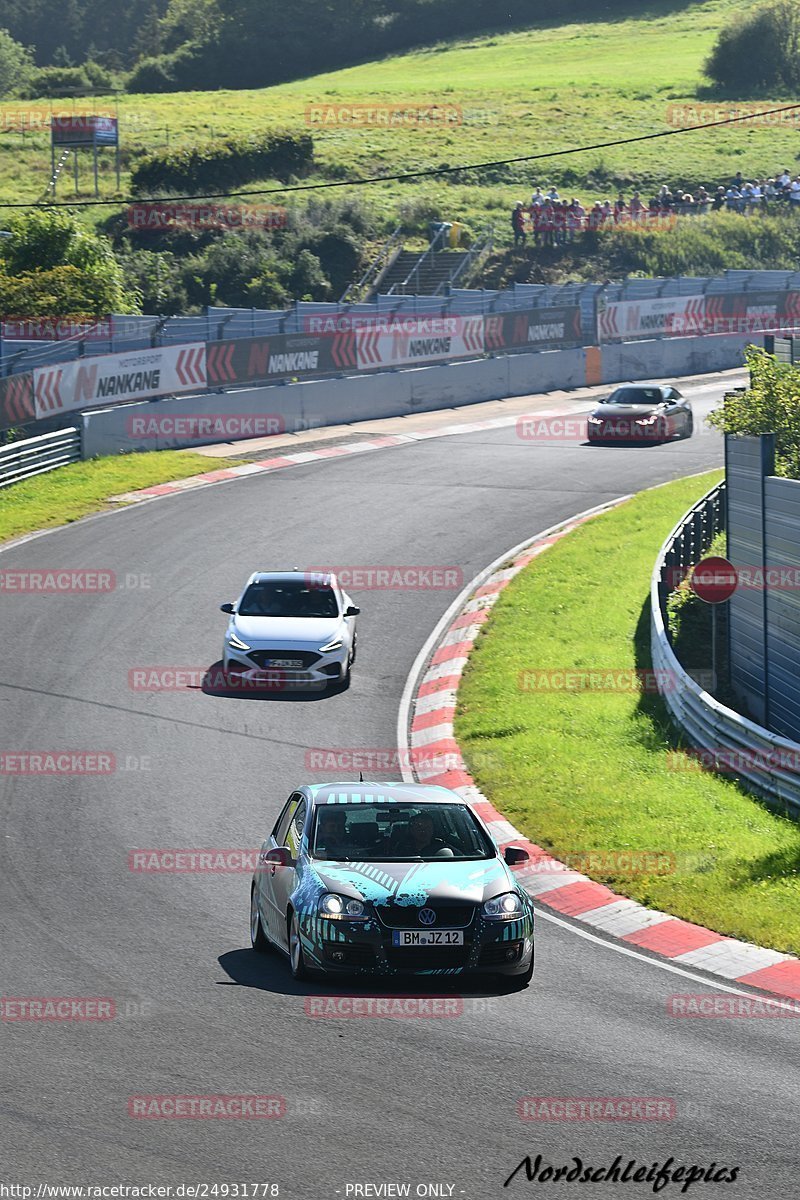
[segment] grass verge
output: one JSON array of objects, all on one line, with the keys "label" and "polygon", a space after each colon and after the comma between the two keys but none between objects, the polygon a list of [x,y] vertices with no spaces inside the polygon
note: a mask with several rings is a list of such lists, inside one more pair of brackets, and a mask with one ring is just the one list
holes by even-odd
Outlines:
[{"label": "grass verge", "polygon": [[674,868],[662,874],[633,874],[582,861],[578,869],[633,899],[727,934],[786,952],[800,953],[800,825],[772,813],[731,781],[700,771],[675,769],[667,752],[678,745],[660,697],[631,690],[522,690],[520,672],[595,671],[631,672],[649,668],[649,581],[658,546],[677,520],[722,474],[714,472],[646,492],[573,532],[520,573],[501,595],[477,643],[458,694],[456,734],[472,774],[486,795],[528,838],[560,857],[635,850],[674,856]]},{"label": "grass verge", "polygon": [[72,522],[108,507],[109,497],[232,465],[238,460],[210,459],[206,456],[178,451],[157,451],[104,458],[69,465],[52,472],[0,489],[0,543],[27,533]]}]

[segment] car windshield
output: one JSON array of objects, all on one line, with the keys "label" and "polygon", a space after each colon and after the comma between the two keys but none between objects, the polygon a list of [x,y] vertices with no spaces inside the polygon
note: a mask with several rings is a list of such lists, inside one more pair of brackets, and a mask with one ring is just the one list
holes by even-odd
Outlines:
[{"label": "car windshield", "polygon": [[238,615],[247,617],[332,618],[340,615],[335,593],[329,585],[311,586],[306,580],[279,580],[275,581],[256,581],[247,588],[238,607]]},{"label": "car windshield", "polygon": [[467,806],[459,804],[408,804],[375,802],[352,804],[331,803],[317,807],[311,842],[313,857],[326,860],[388,862],[484,859],[494,857],[496,850]]},{"label": "car windshield", "polygon": [[658,404],[663,401],[663,394],[659,388],[639,387],[626,387],[616,389],[603,403],[621,405],[636,405],[640,404],[651,405]]}]

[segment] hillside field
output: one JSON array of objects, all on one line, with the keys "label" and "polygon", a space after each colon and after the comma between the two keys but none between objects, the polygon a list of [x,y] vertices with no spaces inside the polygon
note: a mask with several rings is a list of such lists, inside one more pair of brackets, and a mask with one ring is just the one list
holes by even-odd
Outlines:
[{"label": "hillside field", "polygon": [[[269,89],[113,97],[53,103],[56,110],[119,111],[124,165],[138,152],[167,144],[175,145],[278,126],[310,129],[315,137],[319,180],[518,156],[673,128],[675,110],[698,104],[703,61],[725,19],[744,6],[740,0],[712,0],[706,3],[654,3],[638,18],[532,28],[527,31],[443,45]],[[798,148],[797,124],[780,126],[749,125],[682,135],[627,147],[587,151],[544,162],[432,180],[370,185],[361,192],[391,226],[399,215],[421,230],[428,216],[461,217],[477,229],[492,220],[505,230],[509,205],[528,196],[533,184],[552,182],[589,200],[610,195],[616,186],[650,188],[662,182],[723,182],[739,168],[747,176],[795,166]],[[36,202],[51,174],[48,133],[10,129],[25,110],[47,111],[50,101],[7,101],[0,108],[0,200]],[[448,106],[458,122],[383,127],[307,122],[307,109],[352,103]],[[113,151],[101,151],[103,196],[114,197]],[[69,200],[74,195],[68,166],[58,200]],[[86,190],[90,184],[90,157],[82,152],[81,175]],[[88,209],[93,218],[108,215],[110,209]],[[713,102],[720,114],[736,104]],[[123,169],[123,196],[129,194]]]}]

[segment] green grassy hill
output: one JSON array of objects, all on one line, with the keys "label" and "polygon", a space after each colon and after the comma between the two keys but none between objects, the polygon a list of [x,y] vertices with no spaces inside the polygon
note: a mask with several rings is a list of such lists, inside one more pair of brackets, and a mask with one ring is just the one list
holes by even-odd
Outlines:
[{"label": "green grassy hill", "polygon": [[[748,6],[739,0],[712,0],[680,6],[655,3],[639,18],[534,28],[522,32],[443,45],[265,90],[119,97],[118,105],[125,156],[166,144],[173,145],[277,126],[308,128],[305,115],[308,106],[357,102],[457,106],[463,116],[460,125],[388,128],[313,125],[319,178],[335,178],[508,157],[669,129],[669,107],[696,103],[704,59],[718,31],[734,11]],[[372,185],[361,193],[391,222],[399,212],[422,223],[429,215],[460,216],[477,227],[490,219],[505,224],[510,203],[527,196],[533,183],[551,181],[588,199],[607,196],[616,185],[650,187],[663,181],[723,181],[739,167],[746,175],[770,173],[795,162],[798,142],[796,127],[772,128],[747,126],[687,135],[627,147],[579,153],[545,163],[417,182]],[[47,132],[21,134],[6,127],[16,111],[47,108],[47,102],[6,102],[0,106],[0,200],[37,200],[49,178],[50,153]],[[113,196],[113,153],[104,151],[102,185],[105,196]],[[58,194],[63,201],[73,195],[69,176]],[[85,188],[90,184],[89,156],[81,166]],[[75,102],[83,112],[92,109],[92,101]],[[95,103],[107,111],[109,97]]]}]

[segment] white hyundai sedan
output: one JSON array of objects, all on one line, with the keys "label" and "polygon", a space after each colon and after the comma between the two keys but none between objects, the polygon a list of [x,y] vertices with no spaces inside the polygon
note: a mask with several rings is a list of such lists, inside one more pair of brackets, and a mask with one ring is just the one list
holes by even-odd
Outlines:
[{"label": "white hyundai sedan", "polygon": [[337,686],[342,690],[349,686],[352,665],[356,656],[356,618],[360,611],[339,585],[333,573],[291,571],[287,572],[256,572],[250,577],[240,598],[235,602],[221,605],[221,611],[230,615],[223,651],[223,668],[227,679],[240,678],[256,685],[262,680],[266,686],[292,688]]}]

